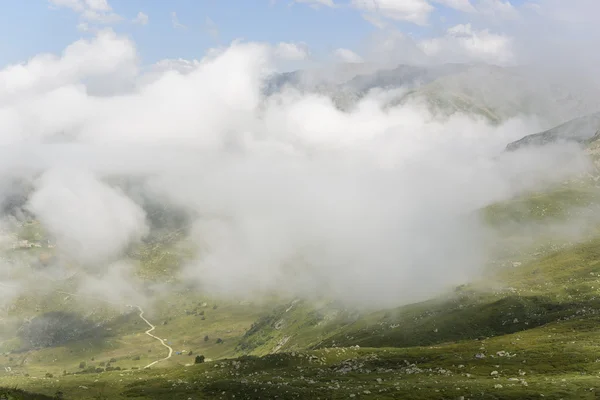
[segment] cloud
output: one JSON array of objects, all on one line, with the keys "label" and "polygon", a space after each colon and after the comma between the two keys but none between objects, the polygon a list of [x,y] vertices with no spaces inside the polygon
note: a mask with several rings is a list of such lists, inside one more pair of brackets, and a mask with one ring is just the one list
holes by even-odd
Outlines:
[{"label": "cloud", "polygon": [[478,0],[476,7],[478,12],[493,18],[514,19],[519,17],[519,12],[512,4],[509,0]]},{"label": "cloud", "polygon": [[339,48],[334,51],[334,56],[338,59],[343,62],[350,63],[360,63],[364,61],[363,58],[354,52],[348,49],[340,48]]},{"label": "cloud", "polygon": [[101,12],[112,11],[112,7],[108,4],[107,0],[85,0],[85,3],[90,10],[97,11]]},{"label": "cloud", "polygon": [[514,19],[519,18],[519,11],[507,0],[473,0],[474,4],[469,0],[410,0],[406,1],[394,0],[352,0],[350,3],[351,6],[363,12],[363,18],[382,30],[388,26],[386,20],[411,22],[420,25],[427,25],[430,14],[436,10],[433,4],[437,4],[476,16],[485,16],[491,18]]},{"label": "cloud", "polygon": [[476,11],[475,7],[471,4],[470,0],[433,0],[434,2],[445,6],[451,8],[461,11],[471,13]]},{"label": "cloud", "polygon": [[0,71],[0,103],[31,94],[45,92],[79,82],[83,79],[100,79],[109,77],[113,79],[118,76],[130,76],[137,71],[137,57],[135,48],[132,42],[126,38],[117,36],[112,30],[102,30],[91,40],[81,39],[67,46],[60,57],[50,54],[40,54],[34,57],[25,64],[17,64],[8,66]]},{"label": "cloud", "polygon": [[486,29],[480,31],[474,30],[470,24],[463,25],[461,24],[448,29],[445,36],[421,41],[418,44],[424,53],[431,57],[448,62],[478,61],[502,65],[510,64],[515,62],[515,55],[513,49],[513,39],[505,35],[495,34]]},{"label": "cloud", "polygon": [[322,6],[331,7],[335,7],[336,5],[333,0],[294,0],[294,2],[299,3],[307,4],[311,6],[311,7],[318,8]]},{"label": "cloud", "polygon": [[84,296],[83,300],[91,298],[98,299],[118,305],[129,305],[134,304],[143,306],[147,303],[147,299],[142,295],[142,282],[135,275],[135,266],[125,261],[118,261],[108,265],[102,273],[91,275],[84,275],[80,280],[77,291],[79,295]]},{"label": "cloud", "polygon": [[288,43],[284,42],[280,42],[276,47],[276,54],[281,58],[285,60],[297,61],[306,59],[308,57],[309,53],[307,46],[303,44]]},{"label": "cloud", "polygon": [[376,62],[389,68],[393,68],[400,64],[422,64],[430,61],[413,38],[397,30],[390,27],[382,30],[378,30],[369,36],[361,52],[366,60]]},{"label": "cloud", "polygon": [[599,19],[598,14],[600,10],[600,4],[593,0],[578,0],[568,3],[562,2],[558,0],[533,0],[524,3],[524,7],[535,12],[539,15],[549,20],[564,24],[582,24],[597,23]]},{"label": "cloud", "polygon": [[60,7],[65,7],[77,12],[82,12],[85,8],[84,4],[86,4],[80,0],[48,0],[51,5],[51,6]]},{"label": "cloud", "polygon": [[121,16],[113,12],[112,8],[106,0],[48,0],[51,5],[55,7],[62,7],[70,9],[78,13],[82,21],[78,27],[80,30],[87,31],[87,24],[91,23],[102,24],[113,24],[124,20]]},{"label": "cloud", "polygon": [[[501,154],[507,142],[540,130],[545,122],[525,115],[493,126],[477,115],[456,113],[445,119],[414,102],[391,108],[388,101],[406,89],[372,91],[345,112],[325,93],[309,93],[291,88],[267,97],[262,90],[280,58],[300,59],[309,53],[301,44],[271,44],[239,41],[210,50],[201,60],[164,60],[148,70],[139,68],[134,43],[110,31],[101,31],[93,39],[74,42],[60,55],[39,55],[28,62],[0,69],[0,126],[0,169],[10,176],[24,170],[34,186],[27,205],[57,242],[57,251],[94,269],[81,286],[87,291],[113,283],[123,286],[118,293],[135,293],[136,282],[123,267],[113,265],[148,232],[143,199],[158,199],[167,207],[186,210],[190,216],[189,242],[195,246],[195,257],[172,276],[208,291],[244,296],[269,292],[306,296],[323,295],[362,305],[388,305],[425,298],[478,275],[486,260],[486,228],[474,216],[481,207],[532,189],[542,188],[587,170],[586,158],[576,146],[555,146],[544,150]],[[503,53],[483,39],[493,35],[461,24],[449,30],[430,51],[433,60],[460,51],[461,56],[497,59]],[[425,56],[414,40],[397,32],[378,31],[370,48],[384,60],[384,56],[411,61]],[[121,180],[139,182],[133,191]],[[370,53],[361,51],[366,60],[376,59]],[[115,81],[119,86],[99,92]],[[486,87],[484,78],[472,85]]]},{"label": "cloud", "polygon": [[388,25],[388,24],[385,19],[384,19],[377,15],[371,14],[362,14],[363,19],[364,19],[371,24],[376,27],[380,29],[385,29]]},{"label": "cloud", "polygon": [[435,9],[427,0],[406,0],[402,1],[394,0],[352,0],[351,5],[359,10],[369,12],[370,14],[377,15],[394,20],[412,22],[419,25],[424,25],[427,23],[429,14]]},{"label": "cloud", "polygon": [[132,21],[134,24],[143,25],[147,25],[149,21],[149,19],[148,15],[143,12],[139,11],[137,15]]},{"label": "cloud", "polygon": [[92,30],[87,22],[81,22],[77,25],[77,29],[82,32],[88,32],[92,31]]},{"label": "cloud", "polygon": [[178,29],[187,29],[187,26],[186,26],[181,23],[180,22],[176,12],[174,11],[172,12],[171,13],[171,21],[173,28]]},{"label": "cloud", "polygon": [[144,212],[134,203],[117,190],[101,182],[88,172],[66,169],[51,169],[42,175],[33,194],[28,203],[27,207],[39,220],[55,240],[60,249],[79,262],[87,264],[109,261],[120,256],[129,244],[139,241],[147,232]]}]

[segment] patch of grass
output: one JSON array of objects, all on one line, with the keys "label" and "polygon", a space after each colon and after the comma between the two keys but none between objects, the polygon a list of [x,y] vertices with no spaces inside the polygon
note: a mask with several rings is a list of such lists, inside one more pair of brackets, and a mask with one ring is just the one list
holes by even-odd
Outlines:
[{"label": "patch of grass", "polygon": [[570,182],[547,191],[528,194],[506,202],[497,203],[487,207],[483,211],[483,217],[491,226],[501,226],[509,224],[521,224],[550,219],[562,219],[571,218],[584,213],[589,213],[591,209],[600,209],[600,191],[595,187],[575,182]]},{"label": "patch of grass", "polygon": [[53,400],[60,399],[60,394],[52,396],[52,397],[40,394],[29,393],[24,391],[20,389],[14,389],[0,388],[0,399],[5,400]]}]

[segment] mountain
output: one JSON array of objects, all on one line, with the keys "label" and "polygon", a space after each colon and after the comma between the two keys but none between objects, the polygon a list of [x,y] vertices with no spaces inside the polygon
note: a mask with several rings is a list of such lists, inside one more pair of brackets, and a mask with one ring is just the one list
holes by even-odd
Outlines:
[{"label": "mountain", "polygon": [[266,79],[263,89],[265,94],[270,95],[280,92],[286,87],[291,87],[303,91],[318,91],[324,88],[339,88],[348,81],[353,79],[358,76],[374,74],[381,69],[378,66],[370,63],[341,63],[329,67],[290,71],[273,74]]},{"label": "mountain", "polygon": [[425,104],[433,113],[448,116],[458,112],[481,116],[494,123],[499,123],[518,116],[536,116],[551,125],[555,125],[566,120],[594,112],[600,109],[600,102],[589,89],[585,90],[570,81],[564,81],[558,78],[550,79],[546,77],[540,78],[532,71],[522,68],[511,68],[482,64],[467,65],[461,70],[440,77],[411,91],[404,96],[393,101],[392,106],[403,105],[411,103]]},{"label": "mountain", "polygon": [[441,64],[443,65],[425,66],[400,65],[393,69],[387,69],[379,70],[369,74],[358,75],[343,84],[344,87],[349,88],[359,93],[364,94],[373,89],[395,89],[403,87],[409,88],[427,84],[444,76],[451,75],[461,72],[468,68],[468,64]]},{"label": "mountain", "polygon": [[265,83],[265,93],[269,95],[276,93],[287,86],[306,92],[318,93],[332,98],[344,110],[349,110],[373,89],[381,90],[406,89],[388,102],[388,108],[410,104],[425,105],[433,114],[444,117],[459,113],[485,118],[492,123],[500,123],[514,117],[525,116],[536,116],[550,126],[600,110],[600,100],[595,89],[573,79],[555,76],[548,76],[523,67],[503,67],[480,63],[460,64],[456,63],[437,65],[400,65],[391,69],[378,69],[374,66],[358,64],[342,73],[334,73],[315,70],[297,71],[274,75]]},{"label": "mountain", "polygon": [[561,141],[574,142],[584,144],[597,140],[600,136],[600,113],[593,114],[573,119],[546,131],[526,136],[519,140],[508,144],[506,148],[509,151],[514,151],[526,146],[540,146]]}]

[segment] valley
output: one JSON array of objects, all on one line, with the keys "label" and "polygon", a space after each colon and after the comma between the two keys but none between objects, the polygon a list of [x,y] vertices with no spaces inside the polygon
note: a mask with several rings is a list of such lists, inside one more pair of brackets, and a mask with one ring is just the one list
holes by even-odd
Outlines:
[{"label": "valley", "polygon": [[[74,42],[60,55],[44,55],[0,71],[0,207],[0,400],[251,399],[545,399],[597,399],[600,395],[600,93],[584,77],[554,69],[471,60],[415,63],[346,61],[326,68],[302,60],[303,46],[238,41],[211,51],[201,60],[174,59],[143,67],[131,39],[110,29],[95,31],[80,23],[77,30],[95,37]],[[82,20],[112,16],[108,2],[52,2],[81,14]],[[448,29],[444,41],[473,35],[471,24]],[[419,42],[414,50],[435,52],[440,42]],[[278,69],[290,61],[307,69]],[[170,23],[186,31],[173,11]],[[491,37],[502,48],[503,37]]]}]

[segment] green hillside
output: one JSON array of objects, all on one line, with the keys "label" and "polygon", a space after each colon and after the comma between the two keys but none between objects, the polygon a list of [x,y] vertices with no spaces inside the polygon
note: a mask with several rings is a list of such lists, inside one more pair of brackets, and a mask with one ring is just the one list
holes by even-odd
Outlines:
[{"label": "green hillside", "polygon": [[[175,350],[173,357],[144,370],[144,366],[166,357],[166,348],[143,332],[148,328],[133,308],[66,295],[70,290],[68,280],[52,291],[18,298],[11,309],[3,311],[5,319],[53,317],[76,332],[66,343],[53,343],[43,331],[40,343],[23,334],[16,323],[3,325],[3,336],[15,329],[14,339],[1,342],[0,385],[67,399],[111,399],[326,398],[405,398],[426,399],[449,398],[518,399],[529,398],[595,398],[600,364],[600,325],[600,236],[591,229],[579,243],[548,246],[547,237],[520,247],[518,253],[505,253],[506,261],[518,254],[520,262],[492,264],[482,278],[429,301],[381,311],[353,310],[332,302],[274,298],[255,302],[208,298],[185,288],[167,295],[155,293],[157,306],[148,308],[144,314],[156,327],[155,332]],[[519,222],[544,223],[572,218],[581,210],[588,210],[600,204],[595,188],[578,182],[490,207],[482,211],[489,225],[499,229]],[[185,258],[176,240],[159,241],[133,252],[140,259],[139,275],[151,282],[161,275],[161,261],[170,254]],[[15,391],[9,398],[43,398]],[[193,364],[197,354],[205,356],[205,363]]]},{"label": "green hillside", "polygon": [[[69,260],[59,260],[40,225],[32,220],[13,232],[17,246],[3,248],[4,261],[21,267],[11,271],[37,290],[27,290],[0,311],[0,388],[0,399],[264,399],[345,398],[476,399],[595,399],[600,393],[597,382],[600,371],[600,223],[594,218],[600,206],[600,192],[593,176],[584,176],[540,192],[532,192],[479,210],[482,220],[490,230],[489,251],[493,256],[480,278],[424,302],[382,310],[351,308],[326,298],[299,299],[271,296],[243,299],[208,296],[176,279],[174,272],[195,253],[180,227],[172,227],[154,232],[149,240],[127,251],[146,301],[142,304],[97,293],[76,290],[77,264]],[[66,268],[65,279],[49,281],[43,273],[58,262]],[[588,150],[596,158],[596,141]]]}]

